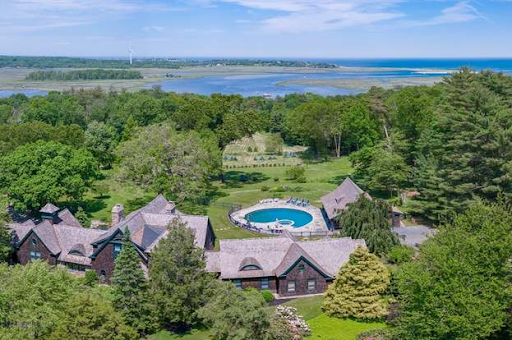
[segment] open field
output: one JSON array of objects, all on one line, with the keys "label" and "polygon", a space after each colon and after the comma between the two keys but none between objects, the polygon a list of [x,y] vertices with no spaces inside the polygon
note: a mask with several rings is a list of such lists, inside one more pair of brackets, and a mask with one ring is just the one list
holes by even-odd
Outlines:
[{"label": "open field", "polygon": [[299,85],[308,86],[327,86],[348,89],[368,90],[374,86],[382,87],[388,89],[400,86],[406,86],[433,85],[442,81],[444,77],[418,77],[390,78],[383,77],[381,78],[376,78],[340,79],[342,78],[334,79],[296,79],[280,82],[276,85],[281,86]]},{"label": "open field", "polygon": [[[241,205],[245,207],[252,205],[265,198],[278,197],[292,197],[306,198],[314,205],[321,207],[319,198],[332,190],[347,176],[353,171],[347,157],[332,160],[325,162],[305,165],[307,183],[298,183],[286,179],[286,170],[290,167],[266,167],[226,170],[224,183],[217,181],[213,183],[213,193],[217,198],[205,207],[204,213],[210,217],[217,239],[225,239],[259,237],[264,237],[264,235],[252,233],[235,226],[228,220],[227,215],[230,209],[230,204]],[[115,183],[109,172],[105,172],[106,179],[102,181],[108,188],[108,194],[100,198],[95,192],[90,192],[85,196],[84,201],[91,218],[95,220],[110,221],[110,211],[116,203],[122,203],[127,213],[143,206],[149,201],[156,196],[156,193],[149,193],[133,186]],[[241,181],[241,177],[248,177],[248,182]],[[260,190],[264,186],[269,187],[269,191]]]}]

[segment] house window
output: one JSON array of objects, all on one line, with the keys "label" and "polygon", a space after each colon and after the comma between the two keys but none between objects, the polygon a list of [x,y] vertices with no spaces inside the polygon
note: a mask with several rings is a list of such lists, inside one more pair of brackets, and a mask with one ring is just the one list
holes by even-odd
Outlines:
[{"label": "house window", "polygon": [[33,261],[41,258],[41,252],[35,251],[30,251],[30,260]]},{"label": "house window", "polygon": [[242,281],[240,280],[235,280],[233,281],[237,289],[242,289]]},{"label": "house window", "polygon": [[114,260],[115,260],[117,256],[121,251],[121,244],[114,244],[113,255]]},{"label": "house window", "polygon": [[261,278],[260,281],[260,288],[264,290],[270,289],[269,288],[269,279],[267,278]]},{"label": "house window", "polygon": [[303,272],[304,274],[305,268],[304,264],[300,264],[298,268],[299,268],[299,272],[302,274]]},{"label": "house window", "polygon": [[307,282],[307,289],[310,291],[316,290],[316,279],[309,279]]},{"label": "house window", "polygon": [[288,281],[287,284],[287,291],[291,293],[292,293],[296,291],[296,286],[295,281]]},{"label": "house window", "polygon": [[34,238],[32,239],[31,240],[31,244],[34,246],[36,246],[37,242],[38,241]]},{"label": "house window", "polygon": [[101,270],[100,273],[99,281],[102,283],[104,283],[106,280],[106,272],[105,270]]}]

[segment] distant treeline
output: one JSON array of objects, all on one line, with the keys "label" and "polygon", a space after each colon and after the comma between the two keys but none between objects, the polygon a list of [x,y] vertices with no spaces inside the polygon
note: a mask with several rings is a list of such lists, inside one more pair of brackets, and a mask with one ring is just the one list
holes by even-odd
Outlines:
[{"label": "distant treeline", "polygon": [[233,66],[270,66],[293,67],[330,68],[337,68],[336,64],[301,61],[281,60],[262,60],[240,59],[214,59],[210,60],[172,59],[168,58],[136,59],[133,61],[133,65],[129,65],[128,60],[118,59],[96,59],[69,57],[36,57],[14,56],[0,56],[0,67],[15,67],[38,68],[99,68],[103,69],[108,68],[171,68],[178,69],[183,67],[198,66],[214,66],[218,65]]},{"label": "distant treeline", "polygon": [[93,80],[116,79],[142,79],[143,77],[139,71],[127,70],[117,70],[95,69],[88,69],[86,70],[60,71],[38,71],[30,73],[26,78],[28,80],[40,81],[51,80],[62,80],[66,81],[75,80]]}]

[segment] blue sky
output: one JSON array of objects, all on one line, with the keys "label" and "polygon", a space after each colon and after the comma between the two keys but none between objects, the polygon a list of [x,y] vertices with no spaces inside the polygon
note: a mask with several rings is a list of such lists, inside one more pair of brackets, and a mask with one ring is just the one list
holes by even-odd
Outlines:
[{"label": "blue sky", "polygon": [[0,54],[21,55],[116,56],[126,56],[130,45],[137,56],[214,57],[348,58],[359,58],[512,57],[512,0],[478,0],[472,1],[428,0],[0,0]]}]

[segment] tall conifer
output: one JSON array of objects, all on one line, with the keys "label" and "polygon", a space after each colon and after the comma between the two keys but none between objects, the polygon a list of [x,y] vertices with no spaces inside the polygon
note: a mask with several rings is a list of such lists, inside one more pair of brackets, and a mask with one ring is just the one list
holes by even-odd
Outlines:
[{"label": "tall conifer", "polygon": [[134,245],[131,240],[129,229],[126,228],[123,239],[121,251],[118,255],[115,261],[115,267],[112,279],[112,285],[115,308],[121,312],[125,317],[128,324],[137,329],[140,334],[144,335],[155,329],[155,319],[153,315],[148,293],[149,286],[141,266],[141,259]]}]

